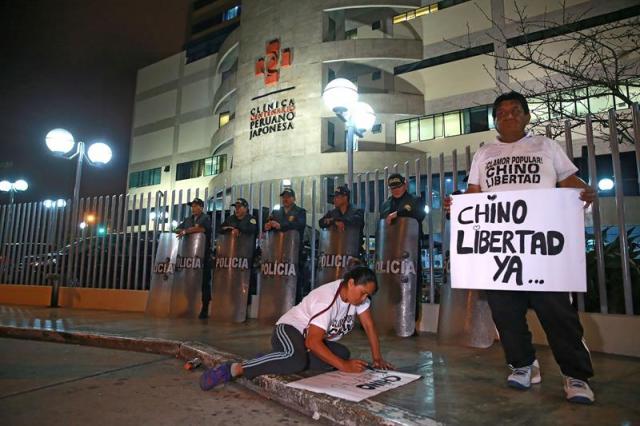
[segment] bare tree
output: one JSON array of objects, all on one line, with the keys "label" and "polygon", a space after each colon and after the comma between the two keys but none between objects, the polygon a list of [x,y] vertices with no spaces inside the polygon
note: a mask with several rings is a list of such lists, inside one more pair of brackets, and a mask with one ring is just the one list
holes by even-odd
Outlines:
[{"label": "bare tree", "polygon": [[[492,16],[478,6],[482,13],[493,25],[493,30],[487,33],[495,47],[488,55],[495,58],[495,76],[496,86],[499,92],[508,87],[521,93],[532,100],[532,126],[537,127],[550,125],[552,137],[564,133],[564,120],[570,120],[572,129],[584,125],[586,113],[591,112],[594,128],[602,131],[608,128],[608,109],[615,107],[618,115],[617,128],[620,142],[633,142],[632,133],[631,105],[640,101],[640,16],[624,17],[612,22],[599,18],[595,10],[575,7],[570,9],[561,1],[559,9],[530,18],[526,7],[514,1],[515,15],[513,19],[504,18],[504,22],[496,22]],[[469,32],[464,48],[473,47],[472,38]],[[452,43],[460,47],[460,43]]]}]

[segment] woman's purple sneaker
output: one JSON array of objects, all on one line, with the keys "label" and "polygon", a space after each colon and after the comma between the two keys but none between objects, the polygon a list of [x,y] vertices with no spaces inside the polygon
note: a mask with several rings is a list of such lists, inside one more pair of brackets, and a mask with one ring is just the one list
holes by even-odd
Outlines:
[{"label": "woman's purple sneaker", "polygon": [[231,363],[226,363],[217,367],[209,369],[203,373],[199,381],[201,389],[205,391],[210,390],[219,385],[231,381],[232,377],[231,372]]}]

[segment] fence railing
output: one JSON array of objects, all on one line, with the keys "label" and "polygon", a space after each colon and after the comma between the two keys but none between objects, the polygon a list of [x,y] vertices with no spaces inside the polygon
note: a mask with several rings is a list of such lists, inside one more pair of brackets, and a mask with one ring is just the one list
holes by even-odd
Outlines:
[{"label": "fence railing", "polygon": [[[0,283],[41,285],[57,283],[63,286],[136,290],[148,290],[159,232],[171,231],[190,212],[188,204],[195,196],[206,200],[206,210],[212,217],[214,238],[236,197],[246,198],[251,212],[256,215],[261,229],[269,213],[277,204],[282,187],[291,186],[297,193],[298,205],[307,209],[307,231],[305,235],[308,274],[312,287],[317,284],[315,274],[317,255],[317,221],[331,206],[331,194],[336,186],[345,182],[345,175],[292,178],[290,182],[270,181],[238,185],[231,184],[213,188],[199,188],[130,195],[117,195],[81,198],[76,207],[68,200],[65,207],[46,208],[43,201],[0,206]],[[364,250],[366,260],[372,265],[375,257],[375,231],[381,204],[389,196],[386,181],[390,173],[402,173],[408,181],[411,192],[424,198],[428,213],[423,225],[425,237],[422,250],[423,274],[423,302],[438,303],[439,286],[445,281],[443,243],[446,236],[446,219],[442,209],[442,196],[465,187],[464,177],[468,172],[471,162],[471,151],[468,146],[462,154],[453,149],[450,156],[441,155],[434,157],[427,154],[414,160],[356,174],[351,199],[353,204],[365,210]],[[603,232],[602,203],[597,200],[592,207],[592,232],[588,256],[593,265],[588,260],[590,285],[587,294],[577,294],[578,309],[608,313],[638,313],[640,304],[639,249],[625,216],[625,204],[629,198],[624,196],[622,184],[615,184],[615,224],[611,224],[611,229],[617,229],[618,238],[608,242]],[[592,122],[587,118],[584,142],[586,146],[589,184],[595,187],[598,181],[596,154]],[[615,183],[623,181],[616,127],[616,117],[613,110],[610,115],[609,147]],[[574,160],[571,126],[567,123],[565,144],[567,155]],[[633,123],[636,136],[640,131],[640,116],[637,105],[633,110]],[[636,142],[634,149],[640,189],[640,147]],[[611,297],[624,302],[611,306]]]}]

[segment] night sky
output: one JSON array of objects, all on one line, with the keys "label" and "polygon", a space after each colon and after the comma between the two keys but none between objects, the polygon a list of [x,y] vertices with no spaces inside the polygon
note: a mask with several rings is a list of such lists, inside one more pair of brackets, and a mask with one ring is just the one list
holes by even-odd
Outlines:
[{"label": "night sky", "polygon": [[[48,130],[57,127],[67,128],[78,140],[90,143],[101,138],[112,147],[114,157],[108,165],[100,169],[87,165],[83,169],[81,196],[126,193],[126,178],[137,69],[184,50],[189,0],[0,0],[1,61],[0,76],[0,180],[25,178],[31,186],[26,193],[17,193],[16,202],[72,197],[76,162],[53,157],[43,141]],[[8,193],[0,193],[0,204],[8,203]]]}]

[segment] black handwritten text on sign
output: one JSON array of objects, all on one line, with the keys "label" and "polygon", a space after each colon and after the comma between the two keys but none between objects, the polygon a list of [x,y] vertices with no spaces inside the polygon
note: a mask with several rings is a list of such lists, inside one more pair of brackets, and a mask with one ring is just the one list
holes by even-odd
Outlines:
[{"label": "black handwritten text on sign", "polygon": [[454,197],[451,213],[451,257],[452,287],[500,290],[551,291],[586,291],[586,283],[583,204],[579,199],[579,191],[570,189],[543,189],[459,195]]}]

